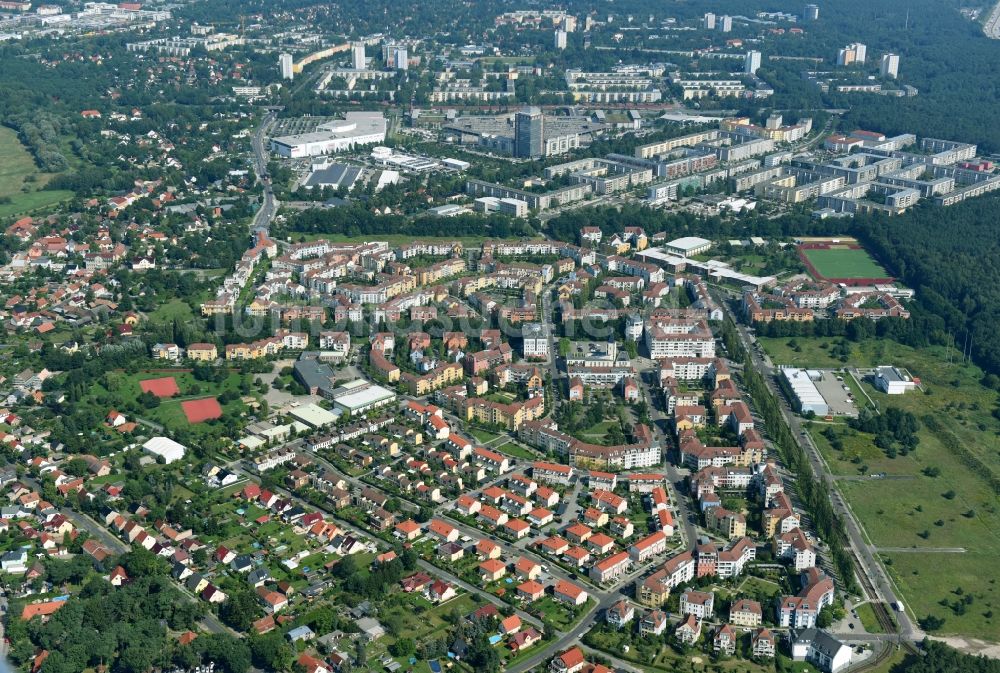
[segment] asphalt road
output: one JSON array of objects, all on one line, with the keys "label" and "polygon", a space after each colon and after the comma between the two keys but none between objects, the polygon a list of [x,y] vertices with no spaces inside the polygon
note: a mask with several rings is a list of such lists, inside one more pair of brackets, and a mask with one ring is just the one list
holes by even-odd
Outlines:
[{"label": "asphalt road", "polygon": [[276,111],[270,110],[254,133],[252,139],[252,147],[254,155],[253,167],[258,179],[263,184],[263,203],[253,218],[251,227],[252,231],[262,231],[267,232],[276,214],[279,203],[274,197],[273,189],[269,177],[265,178],[267,171],[268,154],[264,145],[264,139],[268,130],[275,120],[277,115]]},{"label": "asphalt road", "polygon": [[677,490],[682,478],[677,468],[671,461],[666,459],[666,447],[672,446],[672,440],[666,435],[664,428],[668,423],[667,418],[661,410],[652,403],[654,399],[650,385],[640,370],[639,382],[647,402],[653,433],[664,449],[664,460],[668,479],[673,488],[670,497],[676,509],[676,528],[683,531],[685,543],[688,547],[693,546],[697,539],[697,531],[693,521],[693,513],[689,510],[687,497],[681,495]]}]

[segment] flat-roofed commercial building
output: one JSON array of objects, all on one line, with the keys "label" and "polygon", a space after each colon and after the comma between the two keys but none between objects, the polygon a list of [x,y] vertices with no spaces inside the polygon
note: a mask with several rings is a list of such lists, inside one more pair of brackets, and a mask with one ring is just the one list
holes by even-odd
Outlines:
[{"label": "flat-roofed commercial building", "polygon": [[393,403],[396,399],[396,394],[392,391],[362,379],[357,379],[339,387],[332,392],[331,396],[337,408],[352,415],[364,414],[368,411]]},{"label": "flat-roofed commercial building", "polygon": [[814,376],[821,376],[820,372],[812,372],[808,370],[795,368],[785,368],[781,370],[782,375],[781,379],[785,384],[793,397],[796,407],[803,413],[813,412],[819,416],[825,416],[829,414],[829,407],[824,398],[816,386],[813,379]]},{"label": "flat-roofed commercial building", "polygon": [[386,128],[386,120],[381,112],[347,112],[344,120],[331,121],[319,126],[316,131],[271,138],[271,150],[286,158],[298,158],[328,154],[348,150],[360,145],[380,143],[385,140]]}]

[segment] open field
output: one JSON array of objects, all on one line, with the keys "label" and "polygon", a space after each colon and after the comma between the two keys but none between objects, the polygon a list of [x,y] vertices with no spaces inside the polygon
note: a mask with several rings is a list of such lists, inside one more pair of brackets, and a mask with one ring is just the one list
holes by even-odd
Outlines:
[{"label": "open field", "polygon": [[[994,561],[1000,553],[1000,508],[988,478],[1000,472],[1000,425],[991,413],[997,404],[997,393],[981,385],[982,370],[970,364],[949,363],[945,348],[935,347],[917,350],[888,341],[870,341],[851,345],[850,365],[864,367],[883,363],[904,366],[921,379],[926,392],[915,391],[899,396],[883,395],[866,382],[861,386],[881,410],[893,406],[913,413],[920,422],[918,448],[908,455],[890,458],[874,444],[874,436],[848,428],[845,423],[813,423],[809,431],[834,474],[857,477],[863,474],[885,473],[885,478],[840,480],[838,486],[875,547],[913,550],[880,552],[909,609],[919,620],[929,615],[945,619],[940,634],[960,634],[996,642],[1000,628],[992,612],[1000,608],[1000,566]],[[822,340],[799,338],[795,350],[783,339],[762,339],[775,364],[793,363],[805,366],[845,366],[820,347]],[[844,447],[835,451],[823,432],[826,427],[833,427]],[[957,451],[966,450],[979,464],[975,469]],[[966,553],[945,553],[939,548],[964,548]]]},{"label": "open field", "polygon": [[[0,203],[0,217],[16,214],[51,205],[71,197],[72,193],[68,191],[40,191],[52,176],[48,174],[40,173],[32,157],[19,140],[15,131],[6,127],[0,127],[0,198],[9,197],[11,203]],[[26,193],[21,191],[24,184],[29,184],[32,190]],[[25,178],[34,175],[36,181],[26,183]]]},{"label": "open field", "polygon": [[194,313],[189,304],[185,301],[175,298],[158,306],[155,311],[149,314],[150,319],[156,321],[171,322],[175,320],[187,321],[194,319]]},{"label": "open field", "polygon": [[885,275],[885,270],[861,248],[832,248],[830,249],[807,249],[803,251],[806,256],[820,274],[827,278],[846,278],[855,277],[860,278],[877,277]]},{"label": "open field", "polygon": [[[971,363],[960,364],[960,355],[952,349],[949,362],[949,350],[939,346],[916,349],[886,340],[871,340],[860,343],[846,342],[851,349],[847,364],[829,354],[837,339],[807,338],[781,339],[761,338],[760,342],[776,365],[792,364],[796,366],[822,368],[858,367],[863,368],[888,364],[905,367],[923,382],[924,392],[917,390],[904,395],[887,396],[865,382],[860,389],[845,377],[856,393],[865,392],[880,409],[893,406],[913,413],[921,423],[919,453],[933,436],[941,446],[959,445],[968,449],[995,474],[1000,475],[1000,424],[991,412],[998,403],[998,394],[982,385],[983,371]],[[817,432],[822,430],[824,424],[816,423]],[[863,395],[859,395],[859,404],[867,401]],[[834,473],[855,473],[853,469],[843,472]]]}]

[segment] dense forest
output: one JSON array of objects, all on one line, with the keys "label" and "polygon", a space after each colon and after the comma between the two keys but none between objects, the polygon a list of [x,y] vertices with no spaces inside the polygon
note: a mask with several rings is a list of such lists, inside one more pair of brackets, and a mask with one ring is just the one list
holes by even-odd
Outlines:
[{"label": "dense forest", "polygon": [[938,341],[953,341],[961,349],[968,343],[973,359],[990,373],[1000,374],[1000,332],[995,328],[1000,322],[1000,237],[997,232],[997,215],[1000,211],[1000,195],[989,195],[946,208],[928,205],[920,206],[901,216],[892,218],[872,217],[856,218],[853,230],[887,267],[891,273],[916,290],[918,305],[941,321],[944,333],[937,336]]},{"label": "dense forest", "polygon": [[940,642],[925,640],[923,644],[925,656],[913,655],[909,656],[902,662],[892,668],[890,673],[1000,673],[1000,661],[963,654]]}]

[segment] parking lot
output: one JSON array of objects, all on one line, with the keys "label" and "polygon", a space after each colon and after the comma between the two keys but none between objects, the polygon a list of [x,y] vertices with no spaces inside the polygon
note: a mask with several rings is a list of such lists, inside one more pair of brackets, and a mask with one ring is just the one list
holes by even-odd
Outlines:
[{"label": "parking lot", "polygon": [[323,116],[317,116],[313,117],[303,117],[283,119],[276,120],[270,131],[270,137],[276,137],[306,133],[313,132],[317,129],[319,125],[339,119],[337,117]]},{"label": "parking lot", "polygon": [[843,380],[844,376],[833,370],[822,370],[822,380],[814,381],[817,389],[823,397],[830,409],[830,413],[835,416],[844,416],[857,417],[858,411],[851,390]]}]

